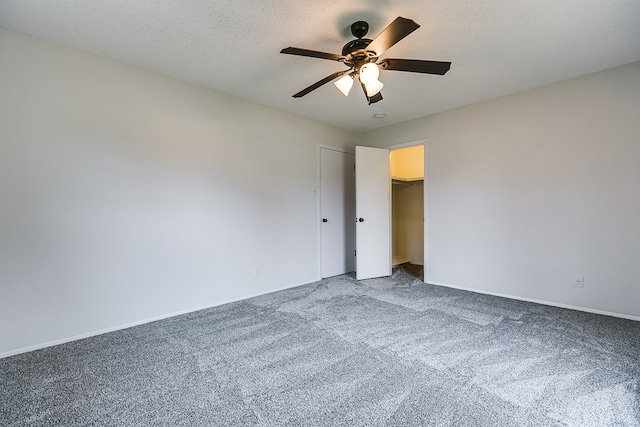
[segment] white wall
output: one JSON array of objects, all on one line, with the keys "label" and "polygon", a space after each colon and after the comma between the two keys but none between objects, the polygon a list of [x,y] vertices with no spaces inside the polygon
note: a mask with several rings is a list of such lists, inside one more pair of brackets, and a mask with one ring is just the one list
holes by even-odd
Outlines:
[{"label": "white wall", "polygon": [[[317,143],[352,148],[357,135],[181,82],[8,31],[0,30],[0,259],[0,355],[67,338],[316,280],[318,276],[318,228],[317,197],[312,193],[317,183]],[[261,277],[253,278],[253,266],[261,266]]]},{"label": "white wall", "polygon": [[[429,138],[428,166],[429,281],[639,316],[640,285],[635,273],[640,247],[640,64],[635,64],[363,134],[357,135],[218,93],[8,31],[0,30],[0,331],[0,356],[44,344],[315,280],[318,276],[318,223],[316,195],[317,143],[351,148],[358,139],[382,146]],[[572,288],[571,281],[575,273],[585,275],[585,289]],[[260,265],[261,278],[253,278],[253,267]]]},{"label": "white wall", "polygon": [[[362,135],[363,139],[378,147],[427,138],[428,234],[428,281],[432,282],[640,317],[640,281],[637,271],[640,258],[640,62],[618,68],[373,131]],[[584,289],[572,287],[574,274],[585,275]]]}]

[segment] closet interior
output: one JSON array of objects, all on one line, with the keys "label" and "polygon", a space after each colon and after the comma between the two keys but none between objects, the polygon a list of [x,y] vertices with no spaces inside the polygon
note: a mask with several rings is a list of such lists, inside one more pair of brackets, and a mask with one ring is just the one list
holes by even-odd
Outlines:
[{"label": "closet interior", "polygon": [[392,241],[393,265],[408,263],[419,265],[424,265],[424,145],[417,145],[390,151],[390,163],[392,183]]}]

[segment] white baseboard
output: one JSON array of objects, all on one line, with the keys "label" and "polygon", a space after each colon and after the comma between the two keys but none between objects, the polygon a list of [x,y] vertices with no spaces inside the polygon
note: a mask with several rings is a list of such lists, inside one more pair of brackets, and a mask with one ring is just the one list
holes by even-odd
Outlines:
[{"label": "white baseboard", "polygon": [[397,256],[392,257],[392,266],[395,266],[400,265],[406,263],[410,261],[408,258],[395,255]]},{"label": "white baseboard", "polygon": [[[76,335],[4,352],[0,354],[0,359],[65,343],[95,336],[144,324],[172,317],[218,306],[259,296],[308,284],[309,282],[294,284],[267,291],[229,299],[211,304],[186,309],[133,322],[99,330]],[[478,293],[535,303],[603,315],[627,319],[629,320],[640,321],[640,317],[630,315],[599,310],[566,304],[523,297],[508,294],[493,292],[472,288],[452,285],[436,282],[429,281],[428,284]]]},{"label": "white baseboard", "polygon": [[394,257],[392,260],[392,266],[397,266],[402,264],[409,263],[415,265],[424,266],[424,262],[417,262],[408,258],[402,257]]},{"label": "white baseboard", "polygon": [[311,282],[305,282],[286,286],[266,291],[235,298],[225,300],[211,304],[186,309],[141,320],[99,330],[76,335],[21,348],[0,353],[0,359],[61,344],[95,336],[140,325],[193,312],[218,306],[247,299],[304,285]]},{"label": "white baseboard", "polygon": [[463,290],[467,291],[512,299],[516,300],[536,303],[545,305],[597,314],[620,318],[637,321],[640,321],[640,317],[631,315],[623,314],[588,308],[566,304],[530,298],[523,297],[512,295],[465,287],[452,285],[436,282],[429,281],[428,284],[444,287]]}]

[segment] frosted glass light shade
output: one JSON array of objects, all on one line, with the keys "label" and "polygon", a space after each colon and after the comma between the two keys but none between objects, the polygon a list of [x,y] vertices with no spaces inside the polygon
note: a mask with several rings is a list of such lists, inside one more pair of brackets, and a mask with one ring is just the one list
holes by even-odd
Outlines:
[{"label": "frosted glass light shade", "polygon": [[367,95],[370,98],[380,92],[384,85],[383,83],[376,79],[372,82],[364,84],[366,89]]},{"label": "frosted glass light shade", "polygon": [[353,78],[350,74],[346,74],[339,79],[333,84],[347,97],[349,93],[353,84]]},{"label": "frosted glass light shade", "polygon": [[378,79],[379,75],[379,70],[378,66],[374,63],[367,63],[361,67],[359,73],[360,81],[365,85],[372,83]]}]

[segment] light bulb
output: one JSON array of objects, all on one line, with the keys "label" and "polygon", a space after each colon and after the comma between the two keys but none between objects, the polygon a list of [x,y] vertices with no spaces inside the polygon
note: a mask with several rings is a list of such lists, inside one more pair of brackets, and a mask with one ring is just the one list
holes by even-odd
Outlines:
[{"label": "light bulb", "polygon": [[370,98],[374,96],[380,92],[384,85],[384,84],[377,79],[373,81],[368,83],[364,83],[367,95]]},{"label": "light bulb", "polygon": [[379,69],[376,64],[371,62],[364,65],[360,68],[359,76],[362,83],[366,85],[373,82],[377,80],[379,76]]},{"label": "light bulb", "polygon": [[333,84],[347,97],[353,84],[353,78],[350,74],[346,74],[339,79]]}]

